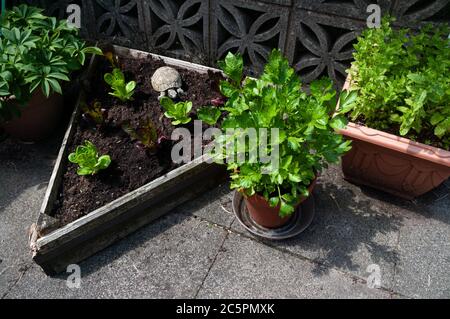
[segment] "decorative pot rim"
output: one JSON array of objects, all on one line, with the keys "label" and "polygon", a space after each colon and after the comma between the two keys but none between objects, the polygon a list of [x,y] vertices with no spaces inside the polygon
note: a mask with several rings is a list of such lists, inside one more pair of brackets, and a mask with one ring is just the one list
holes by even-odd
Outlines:
[{"label": "decorative pot rim", "polygon": [[[413,141],[409,139],[388,133],[362,125],[357,124],[350,122],[346,129],[342,129],[338,130],[339,133],[345,136],[371,143],[380,146],[426,160],[438,164],[450,167],[450,152],[443,149],[417,142]],[[351,79],[349,74],[346,80],[343,90],[348,89],[350,86]]]}]

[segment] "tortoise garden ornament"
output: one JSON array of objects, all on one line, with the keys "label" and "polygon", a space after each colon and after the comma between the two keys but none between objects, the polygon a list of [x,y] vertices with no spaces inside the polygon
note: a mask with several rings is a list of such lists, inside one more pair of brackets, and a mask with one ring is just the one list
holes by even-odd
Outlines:
[{"label": "tortoise garden ornament", "polygon": [[171,67],[165,66],[157,69],[151,79],[152,86],[155,91],[160,92],[159,100],[166,95],[172,99],[176,99],[179,95],[185,92],[181,89],[182,85],[182,79],[178,71]]}]

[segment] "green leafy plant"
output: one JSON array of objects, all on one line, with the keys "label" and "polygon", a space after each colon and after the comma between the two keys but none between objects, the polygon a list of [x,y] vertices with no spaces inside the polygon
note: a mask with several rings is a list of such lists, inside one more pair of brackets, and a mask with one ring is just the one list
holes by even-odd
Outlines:
[{"label": "green leafy plant", "polygon": [[105,117],[105,112],[106,110],[102,108],[102,104],[100,102],[96,101],[90,105],[83,103],[82,102],[81,107],[83,113],[82,115],[85,120],[89,122],[93,122],[97,125],[100,125],[104,123]]},{"label": "green leafy plant", "polygon": [[118,98],[123,102],[133,99],[134,91],[136,87],[136,81],[125,82],[125,77],[122,71],[118,68],[114,68],[112,73],[108,73],[104,75],[104,79],[106,83],[110,86],[113,91],[108,94]]},{"label": "green leafy plant", "polygon": [[75,152],[70,154],[68,158],[70,162],[78,165],[79,169],[77,170],[77,174],[81,176],[90,175],[95,175],[101,170],[108,168],[111,163],[111,159],[109,155],[99,156],[97,149],[94,144],[89,141],[85,141],[85,144],[77,147]]},{"label": "green leafy plant", "polygon": [[450,145],[450,43],[448,26],[434,27],[430,25],[424,27],[417,33],[407,29],[396,30],[391,27],[391,21],[390,17],[385,17],[380,29],[368,29],[363,32],[355,46],[356,51],[354,55],[355,60],[349,72],[352,80],[351,90],[355,90],[358,94],[356,103],[343,111],[348,112],[353,120],[360,120],[372,128],[391,131],[395,129],[402,136],[406,136],[412,139],[422,139],[425,135],[425,143],[434,134],[435,138],[440,146],[448,149]]},{"label": "green leafy plant", "polygon": [[[219,162],[230,156],[229,146],[234,144],[231,155],[235,158],[241,153],[245,153],[245,162],[237,163],[228,161],[227,165],[231,175],[231,188],[239,190],[249,197],[256,193],[264,196],[273,207],[280,206],[280,216],[287,216],[293,213],[296,205],[302,196],[309,196],[308,188],[321,170],[328,162],[333,163],[338,161],[339,157],[350,149],[350,143],[337,134],[334,129],[346,127],[346,119],[342,115],[332,116],[336,106],[336,92],[333,88],[331,80],[323,79],[312,83],[310,87],[311,95],[304,93],[301,89],[301,82],[279,50],[274,50],[271,54],[261,77],[257,79],[247,77],[243,79],[243,61],[241,56],[229,53],[224,61],[219,63],[229,79],[220,83],[221,93],[229,99],[223,109],[229,113],[222,124],[223,134],[215,139],[220,151],[213,151],[212,155]],[[278,157],[274,160],[280,165],[273,165],[274,162],[266,163],[252,159],[250,152],[255,151],[247,141],[244,148],[234,141],[238,138],[244,136],[254,128],[257,133],[256,145],[263,145],[267,140],[264,150],[269,156],[276,154],[275,149],[279,148]],[[345,94],[341,102],[345,107],[352,102],[353,94]],[[271,129],[279,129],[278,136],[272,137]],[[266,136],[260,132],[261,127],[268,129]],[[232,134],[227,134],[226,129],[234,129]]]},{"label": "green leafy plant", "polygon": [[161,106],[165,109],[165,116],[170,119],[172,119],[172,125],[183,125],[188,123],[192,120],[189,115],[189,114],[192,109],[192,102],[188,101],[175,103],[168,97],[162,97],[160,101]]},{"label": "green leafy plant", "polygon": [[0,56],[0,121],[7,121],[16,116],[20,116],[20,107],[26,105],[35,91],[40,88],[45,96],[49,97],[54,92],[62,94],[61,82],[69,80],[70,73],[81,68],[85,63],[87,54],[102,54],[101,50],[95,47],[87,47],[84,42],[79,38],[77,29],[69,26],[65,20],[58,21],[56,18],[43,15],[43,10],[23,4],[5,12],[1,19]]},{"label": "green leafy plant", "polygon": [[158,132],[155,125],[149,117],[147,120],[143,121],[137,129],[133,128],[130,123],[126,123],[122,125],[123,130],[133,139],[138,141],[140,145],[152,151],[154,151],[160,146],[163,141],[167,139],[167,138]]},{"label": "green leafy plant", "polygon": [[202,107],[204,108],[200,108],[197,112],[198,118],[204,122],[212,126],[216,124],[220,117],[222,113],[218,108],[208,107]]}]

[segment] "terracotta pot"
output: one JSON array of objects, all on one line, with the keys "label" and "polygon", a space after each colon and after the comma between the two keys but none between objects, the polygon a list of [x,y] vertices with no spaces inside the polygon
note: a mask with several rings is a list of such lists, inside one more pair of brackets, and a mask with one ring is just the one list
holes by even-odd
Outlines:
[{"label": "terracotta pot", "polygon": [[[339,130],[341,134],[352,140],[352,150],[342,158],[342,166],[345,179],[356,184],[369,186],[395,195],[407,199],[412,199],[433,190],[450,177],[450,152],[445,150],[412,141],[408,139],[349,122],[347,129]],[[344,89],[349,87],[350,80],[348,79]]]},{"label": "terracotta pot", "polygon": [[[272,229],[281,227],[289,222],[292,216],[282,218],[279,216],[280,208],[280,204],[276,207],[271,207],[267,200],[261,195],[256,194],[250,197],[245,197],[245,203],[251,217],[257,224],[266,228],[270,228]],[[311,194],[316,184],[316,179],[311,184],[308,189]],[[302,197],[297,204],[296,208],[307,199]]]},{"label": "terracotta pot", "polygon": [[58,94],[54,94],[47,98],[43,95],[42,91],[39,88],[33,95],[27,106],[21,109],[21,116],[10,121],[3,125],[5,132],[12,136],[25,142],[35,142],[43,139],[49,136],[56,128],[61,118],[62,112],[63,97]]}]

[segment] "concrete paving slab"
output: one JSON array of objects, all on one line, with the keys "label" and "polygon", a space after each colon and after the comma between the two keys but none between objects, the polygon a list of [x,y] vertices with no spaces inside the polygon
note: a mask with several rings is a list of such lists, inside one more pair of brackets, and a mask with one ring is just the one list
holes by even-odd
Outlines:
[{"label": "concrete paving slab", "polygon": [[39,210],[53,167],[53,163],[58,147],[59,139],[53,139],[45,143],[32,145],[18,144],[10,140],[0,143],[0,299],[8,290],[22,275],[23,271],[29,267],[30,254],[28,247],[28,229],[38,216]]},{"label": "concrete paving slab", "polygon": [[384,291],[376,289],[370,289],[363,283],[335,270],[326,271],[326,275],[317,276],[314,270],[316,266],[310,262],[298,258],[290,254],[280,252],[258,242],[245,237],[234,234],[230,234],[217,258],[216,262],[212,268],[199,293],[199,298],[240,298],[244,299],[251,298],[391,298],[390,294]]},{"label": "concrete paving slab", "polygon": [[192,216],[174,213],[141,230],[80,264],[82,280],[80,289],[69,289],[66,284],[67,274],[62,274],[54,278],[46,277],[38,267],[33,266],[5,297],[10,298],[164,298],[193,298],[196,294],[224,240],[226,232]]},{"label": "concrete paving slab", "polygon": [[450,226],[444,223],[439,224],[435,223],[431,225],[411,226],[402,228],[400,234],[399,253],[400,259],[397,266],[395,278],[395,290],[405,295],[415,298],[443,298],[450,299]]},{"label": "concrete paving slab", "polygon": [[204,219],[221,226],[230,227],[235,218],[232,207],[232,199],[233,193],[229,188],[229,183],[223,183],[223,184],[192,201],[184,204],[176,209],[175,211],[187,213],[191,213],[196,216]]},{"label": "concrete paving slab", "polygon": [[[390,298],[386,290],[370,290],[363,281],[369,274],[365,271],[370,264],[380,265],[383,286],[406,297],[449,298],[450,240],[450,181],[433,192],[413,201],[405,201],[383,193],[352,185],[344,181],[339,166],[333,166],[323,173],[315,193],[317,216],[310,228],[298,238],[280,243],[255,241],[248,238],[249,234],[235,221],[231,205],[232,193],[226,184],[179,208],[172,214],[141,230],[82,263],[82,289],[69,289],[66,285],[67,273],[51,279],[46,277],[38,267],[32,263],[27,244],[27,229],[36,219],[58,149],[60,135],[49,142],[33,145],[23,145],[8,141],[0,143],[0,297],[91,298],[195,297],[200,289],[199,297],[328,297],[332,298],[369,297]],[[228,227],[245,235],[227,234]],[[221,247],[227,235],[230,239]]]},{"label": "concrete paving slab", "polygon": [[[398,241],[398,234],[401,223],[401,218],[389,212],[389,208],[385,204],[368,200],[358,188],[342,180],[342,174],[337,166],[333,166],[322,175],[314,192],[316,207],[316,216],[312,224],[306,231],[295,238],[286,241],[278,242],[262,241],[271,246],[286,250],[297,255],[302,256],[333,268],[336,268],[365,279],[369,274],[366,269],[371,265],[375,264],[379,266],[383,274],[383,287],[390,289],[393,285],[394,270],[398,257],[396,253],[396,248]],[[236,220],[231,227],[237,231],[249,235],[246,231]],[[316,270],[317,275],[328,269],[319,266]]]}]

